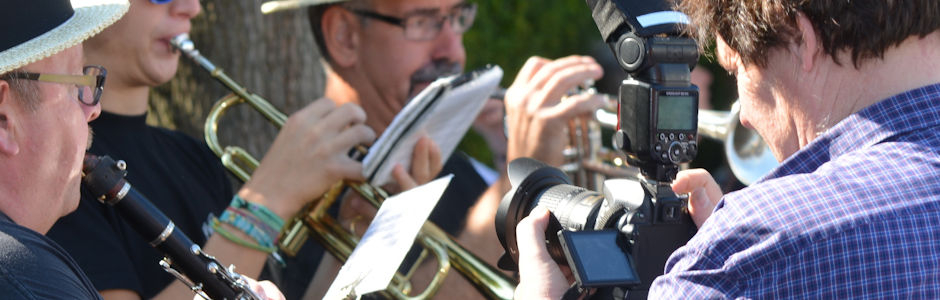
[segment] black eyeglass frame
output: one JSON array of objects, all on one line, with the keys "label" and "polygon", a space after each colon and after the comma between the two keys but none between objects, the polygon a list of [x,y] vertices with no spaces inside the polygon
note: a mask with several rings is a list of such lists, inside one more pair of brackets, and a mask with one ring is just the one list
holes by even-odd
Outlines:
[{"label": "black eyeglass frame", "polygon": [[[0,80],[23,79],[44,82],[67,84],[72,84],[79,86],[78,99],[80,103],[91,106],[98,104],[102,93],[107,73],[105,67],[94,65],[83,66],[83,75],[48,74],[19,71],[10,72],[0,76]],[[86,101],[84,93],[85,89],[80,86],[91,87],[93,90],[93,96],[90,103]],[[98,74],[88,74],[93,70],[98,71]]]},{"label": "black eyeglass frame", "polygon": [[[371,18],[401,27],[405,34],[406,39],[413,40],[422,41],[434,39],[441,31],[445,22],[454,22],[457,18],[464,17],[469,17],[470,21],[463,28],[455,29],[458,33],[465,33],[473,24],[477,10],[476,3],[463,2],[452,8],[450,14],[440,16],[436,19],[431,19],[436,21],[434,28],[434,34],[426,37],[409,37],[408,32],[408,19],[418,17],[429,17],[428,15],[422,14],[409,15],[404,17],[398,17],[382,14],[372,10],[360,9],[354,9],[346,8],[350,11],[362,17]],[[455,10],[459,13],[454,13]]]}]

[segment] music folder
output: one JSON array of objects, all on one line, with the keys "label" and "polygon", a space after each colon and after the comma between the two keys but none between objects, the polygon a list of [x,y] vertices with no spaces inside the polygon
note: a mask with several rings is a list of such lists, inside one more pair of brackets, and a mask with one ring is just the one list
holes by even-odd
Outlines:
[{"label": "music folder", "polygon": [[486,101],[498,86],[503,74],[502,68],[490,65],[463,74],[440,78],[432,83],[406,104],[382,134],[370,148],[368,153],[363,159],[363,174],[373,185],[382,186],[392,181],[391,173],[395,164],[399,163],[406,169],[410,167],[413,149],[422,134],[427,134],[441,150],[442,159],[446,160],[452,153],[483,107]]}]

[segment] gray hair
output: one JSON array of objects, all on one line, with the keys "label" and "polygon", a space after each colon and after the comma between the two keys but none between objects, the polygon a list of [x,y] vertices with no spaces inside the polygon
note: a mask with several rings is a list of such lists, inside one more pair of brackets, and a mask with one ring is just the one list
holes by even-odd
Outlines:
[{"label": "gray hair", "polygon": [[[39,105],[40,91],[38,85],[30,80],[20,78],[13,76],[6,80],[9,84],[12,92],[18,96],[28,110],[32,112],[37,110]],[[21,70],[15,70],[11,72],[17,72]]]}]

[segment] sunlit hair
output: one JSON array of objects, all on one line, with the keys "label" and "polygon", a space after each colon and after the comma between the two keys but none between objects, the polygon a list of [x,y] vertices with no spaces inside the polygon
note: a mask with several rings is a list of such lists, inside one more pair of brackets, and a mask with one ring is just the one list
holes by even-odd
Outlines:
[{"label": "sunlit hair", "polygon": [[[4,80],[8,82],[11,90],[24,104],[29,111],[34,111],[38,109],[40,95],[39,86],[34,82],[30,80],[13,77],[12,78]],[[14,70],[11,73],[19,72],[23,70]],[[6,74],[0,74],[1,76]]]},{"label": "sunlit hair", "polygon": [[678,8],[689,16],[693,26],[689,28],[691,35],[703,45],[711,41],[716,33],[734,50],[739,53],[744,64],[765,67],[769,53],[799,38],[796,20],[798,13],[803,13],[812,23],[821,42],[823,50],[839,64],[838,52],[850,53],[853,65],[857,68],[865,59],[882,58],[886,50],[899,44],[911,36],[923,37],[940,29],[940,1],[934,0],[717,0],[681,0]]}]

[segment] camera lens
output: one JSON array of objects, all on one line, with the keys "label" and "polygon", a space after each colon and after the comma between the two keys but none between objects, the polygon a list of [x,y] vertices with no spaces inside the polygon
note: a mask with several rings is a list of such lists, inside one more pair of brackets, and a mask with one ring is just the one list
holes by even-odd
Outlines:
[{"label": "camera lens", "polygon": [[559,184],[546,189],[534,199],[531,207],[542,206],[548,209],[558,220],[562,228],[571,231],[579,231],[587,229],[593,229],[596,216],[601,204],[603,200],[603,196],[596,192],[587,190],[583,188],[567,184]]},{"label": "camera lens", "polygon": [[553,216],[546,231],[549,253],[560,263],[566,262],[556,234],[560,230],[579,231],[587,229],[593,229],[598,211],[603,202],[603,196],[599,193],[571,185],[569,179],[561,170],[546,165],[533,159],[520,158],[511,162],[508,167],[509,178],[513,188],[504,197],[497,212],[495,223],[498,237],[508,256],[500,258],[499,267],[506,269],[513,269],[518,258],[515,232],[517,224],[537,206],[542,206],[552,212]]}]

